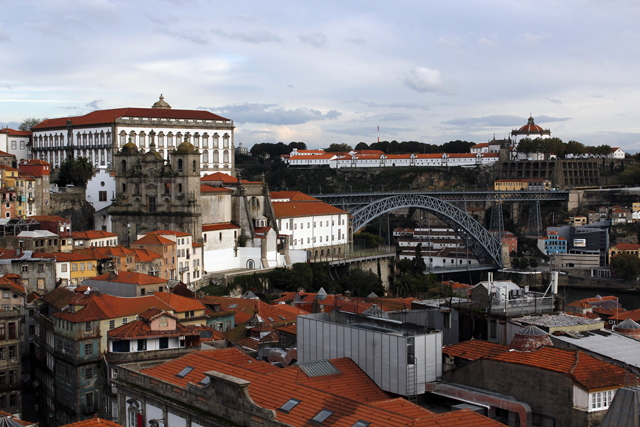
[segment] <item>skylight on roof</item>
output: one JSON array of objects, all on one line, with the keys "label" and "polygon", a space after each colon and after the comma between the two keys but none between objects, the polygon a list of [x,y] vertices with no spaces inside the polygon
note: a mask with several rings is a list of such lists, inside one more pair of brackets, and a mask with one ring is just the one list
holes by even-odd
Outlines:
[{"label": "skylight on roof", "polygon": [[188,374],[195,368],[193,367],[187,366],[179,372],[176,376],[176,377],[181,378],[185,378],[187,374]]},{"label": "skylight on roof", "polygon": [[367,421],[362,420],[358,420],[357,422],[352,425],[352,427],[366,427],[370,425],[371,423]]},{"label": "skylight on roof", "polygon": [[211,379],[209,376],[206,376],[197,384],[205,386],[209,384]]},{"label": "skylight on roof", "polygon": [[288,413],[298,405],[301,401],[297,399],[291,398],[291,399],[279,408],[279,410]]},{"label": "skylight on roof", "polygon": [[274,319],[270,317],[268,317],[268,321],[269,320],[272,322],[274,322]]},{"label": "skylight on roof", "polygon": [[335,412],[330,410],[324,409],[323,409],[311,420],[314,422],[320,424],[322,423],[332,415]]},{"label": "skylight on roof", "polygon": [[233,308],[231,309],[238,307],[238,304],[234,304],[236,303],[229,305],[229,308]]},{"label": "skylight on roof", "polygon": [[279,318],[283,320],[285,320],[285,317],[281,315],[278,315]]}]

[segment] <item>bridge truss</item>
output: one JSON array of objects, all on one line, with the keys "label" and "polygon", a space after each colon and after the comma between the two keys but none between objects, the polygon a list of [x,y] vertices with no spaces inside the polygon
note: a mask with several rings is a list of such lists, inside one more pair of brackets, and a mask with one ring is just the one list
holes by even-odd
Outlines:
[{"label": "bridge truss", "polygon": [[358,230],[377,217],[400,208],[413,207],[425,209],[443,221],[459,235],[477,259],[480,264],[493,264],[502,269],[502,250],[500,241],[492,235],[480,224],[467,213],[444,200],[417,193],[400,193],[382,198],[378,198],[366,205],[352,211],[352,223],[354,232]]}]

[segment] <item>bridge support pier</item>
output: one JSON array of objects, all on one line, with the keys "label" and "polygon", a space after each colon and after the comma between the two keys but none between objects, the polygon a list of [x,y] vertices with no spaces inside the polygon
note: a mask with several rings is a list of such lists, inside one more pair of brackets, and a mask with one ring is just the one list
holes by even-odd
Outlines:
[{"label": "bridge support pier", "polygon": [[540,207],[540,202],[536,200],[536,201],[530,203],[529,215],[528,228],[528,234],[538,236],[542,235],[542,223]]}]

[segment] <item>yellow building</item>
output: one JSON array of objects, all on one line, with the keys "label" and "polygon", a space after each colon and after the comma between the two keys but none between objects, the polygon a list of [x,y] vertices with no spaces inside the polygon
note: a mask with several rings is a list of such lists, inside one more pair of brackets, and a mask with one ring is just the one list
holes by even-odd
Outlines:
[{"label": "yellow building", "polygon": [[2,181],[3,190],[11,190],[12,193],[15,193],[15,201],[13,204],[11,211],[11,216],[16,217],[24,217],[26,214],[26,202],[25,189],[27,188],[26,179],[19,175],[18,169],[4,165],[0,165],[0,169]]},{"label": "yellow building", "polygon": [[635,202],[633,203],[632,204],[632,210],[633,212],[637,212],[640,211],[640,202]]},{"label": "yellow building", "polygon": [[529,179],[502,179],[494,181],[494,191],[519,191],[523,190],[538,191],[549,191],[551,188],[551,181],[540,178],[533,178]]},{"label": "yellow building", "polygon": [[577,227],[582,226],[587,224],[587,217],[583,216],[577,216],[573,218],[573,225]]},{"label": "yellow building", "polygon": [[613,257],[620,254],[630,254],[640,258],[640,244],[624,243],[620,243],[616,245],[609,248],[609,261]]},{"label": "yellow building", "polygon": [[34,256],[50,257],[55,256],[56,260],[56,280],[60,281],[62,286],[80,286],[85,279],[93,277],[98,274],[97,270],[98,260],[92,255],[61,252],[53,252],[51,253],[34,253]]}]

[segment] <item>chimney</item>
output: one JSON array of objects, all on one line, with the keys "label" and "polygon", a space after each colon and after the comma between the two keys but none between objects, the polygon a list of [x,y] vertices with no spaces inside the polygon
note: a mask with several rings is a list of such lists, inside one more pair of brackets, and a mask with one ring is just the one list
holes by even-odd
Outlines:
[{"label": "chimney", "polygon": [[108,279],[111,280],[115,279],[117,276],[117,272],[113,270],[109,270],[108,275],[109,273]]}]

